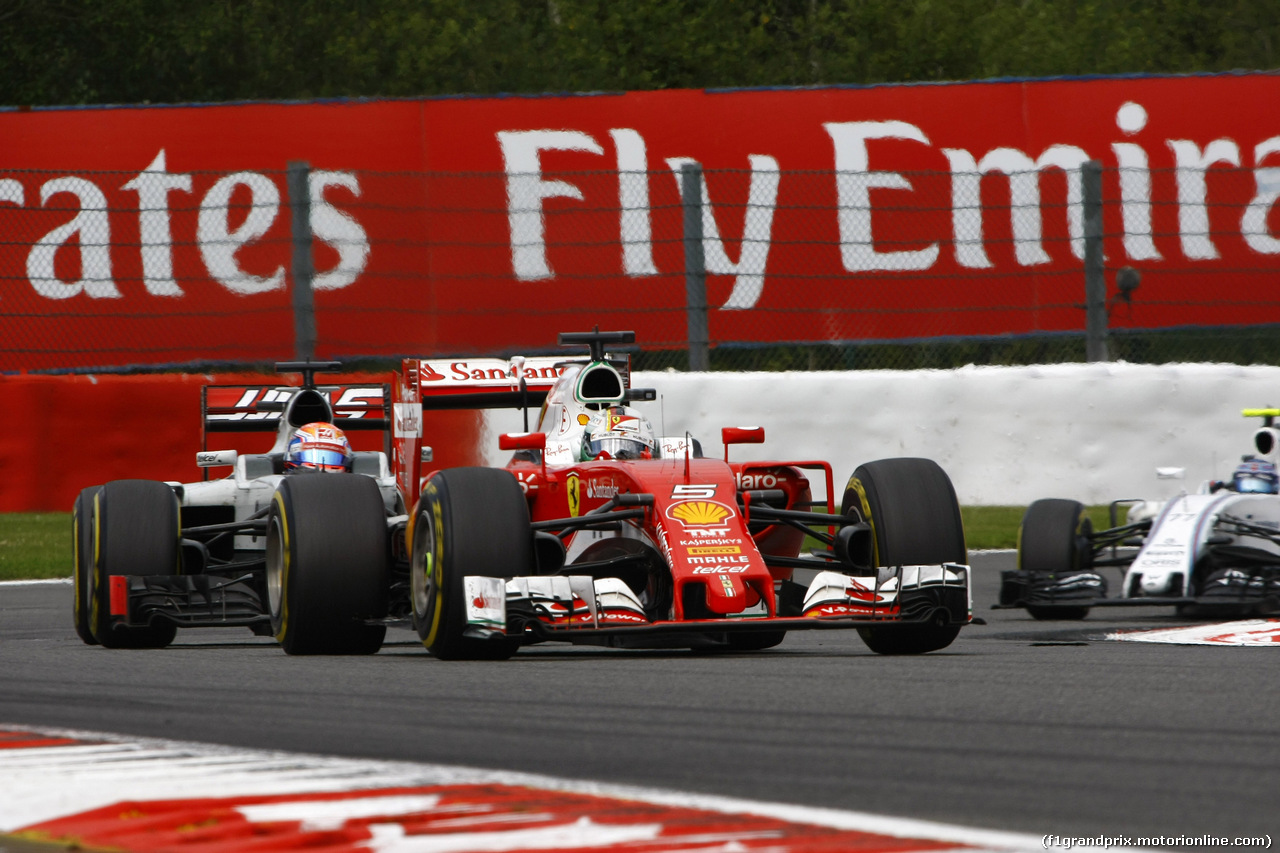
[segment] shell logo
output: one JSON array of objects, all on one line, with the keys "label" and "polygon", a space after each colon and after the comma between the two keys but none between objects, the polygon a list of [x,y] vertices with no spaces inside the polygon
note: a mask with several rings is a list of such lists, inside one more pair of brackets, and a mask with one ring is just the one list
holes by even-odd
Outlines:
[{"label": "shell logo", "polygon": [[668,517],[678,521],[686,527],[712,527],[723,526],[725,521],[734,514],[732,509],[718,502],[705,500],[679,502],[669,507],[667,511]]}]

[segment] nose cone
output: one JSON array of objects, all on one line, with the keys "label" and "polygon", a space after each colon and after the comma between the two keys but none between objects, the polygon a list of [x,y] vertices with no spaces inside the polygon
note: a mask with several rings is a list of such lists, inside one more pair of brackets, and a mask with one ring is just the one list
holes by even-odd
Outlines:
[{"label": "nose cone", "polygon": [[[706,590],[706,603],[709,610],[717,614],[724,615],[742,612],[748,604],[748,590],[740,574],[719,574],[707,577]],[[750,596],[758,601],[758,596]]]}]

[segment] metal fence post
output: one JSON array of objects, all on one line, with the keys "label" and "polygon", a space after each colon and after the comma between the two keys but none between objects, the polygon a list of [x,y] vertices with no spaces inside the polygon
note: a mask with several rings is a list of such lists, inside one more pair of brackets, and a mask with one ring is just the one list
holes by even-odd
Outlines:
[{"label": "metal fence post", "polygon": [[287,186],[291,211],[292,255],[292,302],[295,332],[295,359],[303,361],[313,359],[316,343],[316,327],[312,283],[314,271],[312,253],[312,235],[310,225],[309,163],[300,161],[290,161],[287,166]]},{"label": "metal fence post", "polygon": [[1102,166],[1099,161],[1089,160],[1082,165],[1085,291],[1086,315],[1086,360],[1090,362],[1108,361],[1107,326],[1108,325],[1103,242]]},{"label": "metal fence post", "polygon": [[681,178],[683,213],[683,228],[687,313],[687,340],[689,351],[689,370],[694,371],[709,371],[709,338],[706,293],[706,276],[703,239],[701,191],[702,183],[702,170],[699,164],[686,163],[681,166]]}]

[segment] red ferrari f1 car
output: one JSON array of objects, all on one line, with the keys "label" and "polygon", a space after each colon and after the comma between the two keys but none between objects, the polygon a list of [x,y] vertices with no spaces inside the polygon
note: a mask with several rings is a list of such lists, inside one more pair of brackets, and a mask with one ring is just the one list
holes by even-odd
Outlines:
[{"label": "red ferrari f1 car", "polygon": [[[855,628],[872,651],[887,654],[923,653],[945,648],[972,619],[967,553],[959,508],[949,476],[930,459],[900,458],[869,462],[856,469],[836,504],[831,466],[822,461],[729,461],[732,445],[764,441],[763,428],[724,428],[724,459],[706,458],[693,436],[657,436],[630,403],[655,399],[653,390],[631,388],[627,360],[606,355],[606,347],[633,343],[633,332],[562,333],[560,344],[589,347],[589,360],[559,362],[518,358],[494,371],[408,360],[395,386],[396,424],[407,425],[421,408],[519,406],[542,406],[535,431],[501,435],[500,448],[515,452],[506,468],[454,468],[428,474],[407,526],[409,612],[423,643],[435,656],[447,659],[506,659],[524,645],[552,641],[628,648],[704,648],[759,650],[778,645],[790,630]],[[395,434],[398,482],[407,494],[420,483],[412,424]],[[825,499],[814,501],[808,472],[815,472],[825,487]]]}]

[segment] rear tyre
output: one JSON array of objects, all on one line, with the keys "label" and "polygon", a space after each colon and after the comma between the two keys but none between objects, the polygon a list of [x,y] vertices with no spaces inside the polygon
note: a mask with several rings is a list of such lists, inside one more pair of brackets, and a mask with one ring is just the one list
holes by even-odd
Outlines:
[{"label": "rear tyre", "polygon": [[90,627],[92,592],[93,527],[92,516],[95,496],[102,490],[100,485],[81,490],[73,505],[72,519],[73,575],[74,598],[73,605],[73,616],[76,633],[85,644],[99,645]]},{"label": "rear tyre", "polygon": [[373,654],[379,650],[386,635],[386,624],[369,624],[387,616],[389,557],[386,511],[378,484],[369,476],[340,474],[300,474],[283,479],[274,496],[267,529],[267,587],[272,633],[288,655],[340,655]]},{"label": "rear tyre", "polygon": [[86,543],[86,557],[82,567],[89,579],[86,590],[89,607],[87,626],[93,638],[106,648],[161,648],[171,643],[176,635],[176,625],[167,621],[157,621],[145,626],[113,625],[110,613],[110,577],[114,575],[151,576],[179,574],[179,503],[174,491],[164,483],[144,480],[120,480],[107,483],[94,495],[87,497],[83,491],[80,497],[81,511],[92,501],[90,542]]},{"label": "rear tyre", "polygon": [[[870,462],[857,467],[847,486],[840,510],[843,515],[858,517],[870,525],[873,536],[873,556],[876,567],[914,565],[967,564],[967,551],[959,505],[949,476],[934,461],[921,458],[896,458]],[[878,654],[920,654],[948,647],[958,635],[961,625],[953,623],[967,616],[939,609],[930,621],[921,623],[874,625],[857,629],[865,644]]]},{"label": "rear tyre", "polygon": [[[1019,529],[1018,550],[1018,570],[1026,572],[1039,572],[1055,575],[1058,579],[1088,570],[1085,558],[1089,551],[1088,538],[1092,530],[1092,523],[1086,514],[1084,505],[1077,501],[1062,499],[1040,499],[1028,506]],[[1080,620],[1086,618],[1089,607],[1044,607],[1031,605],[1026,608],[1029,614],[1037,620]]]},{"label": "rear tyre", "polygon": [[484,468],[459,468],[442,471],[430,479],[422,494],[414,527],[410,567],[413,622],[424,645],[435,657],[445,660],[506,660],[519,648],[520,638],[485,638],[467,635],[464,577],[468,575],[506,578],[534,574],[533,542],[527,501],[515,478],[506,470]]}]

